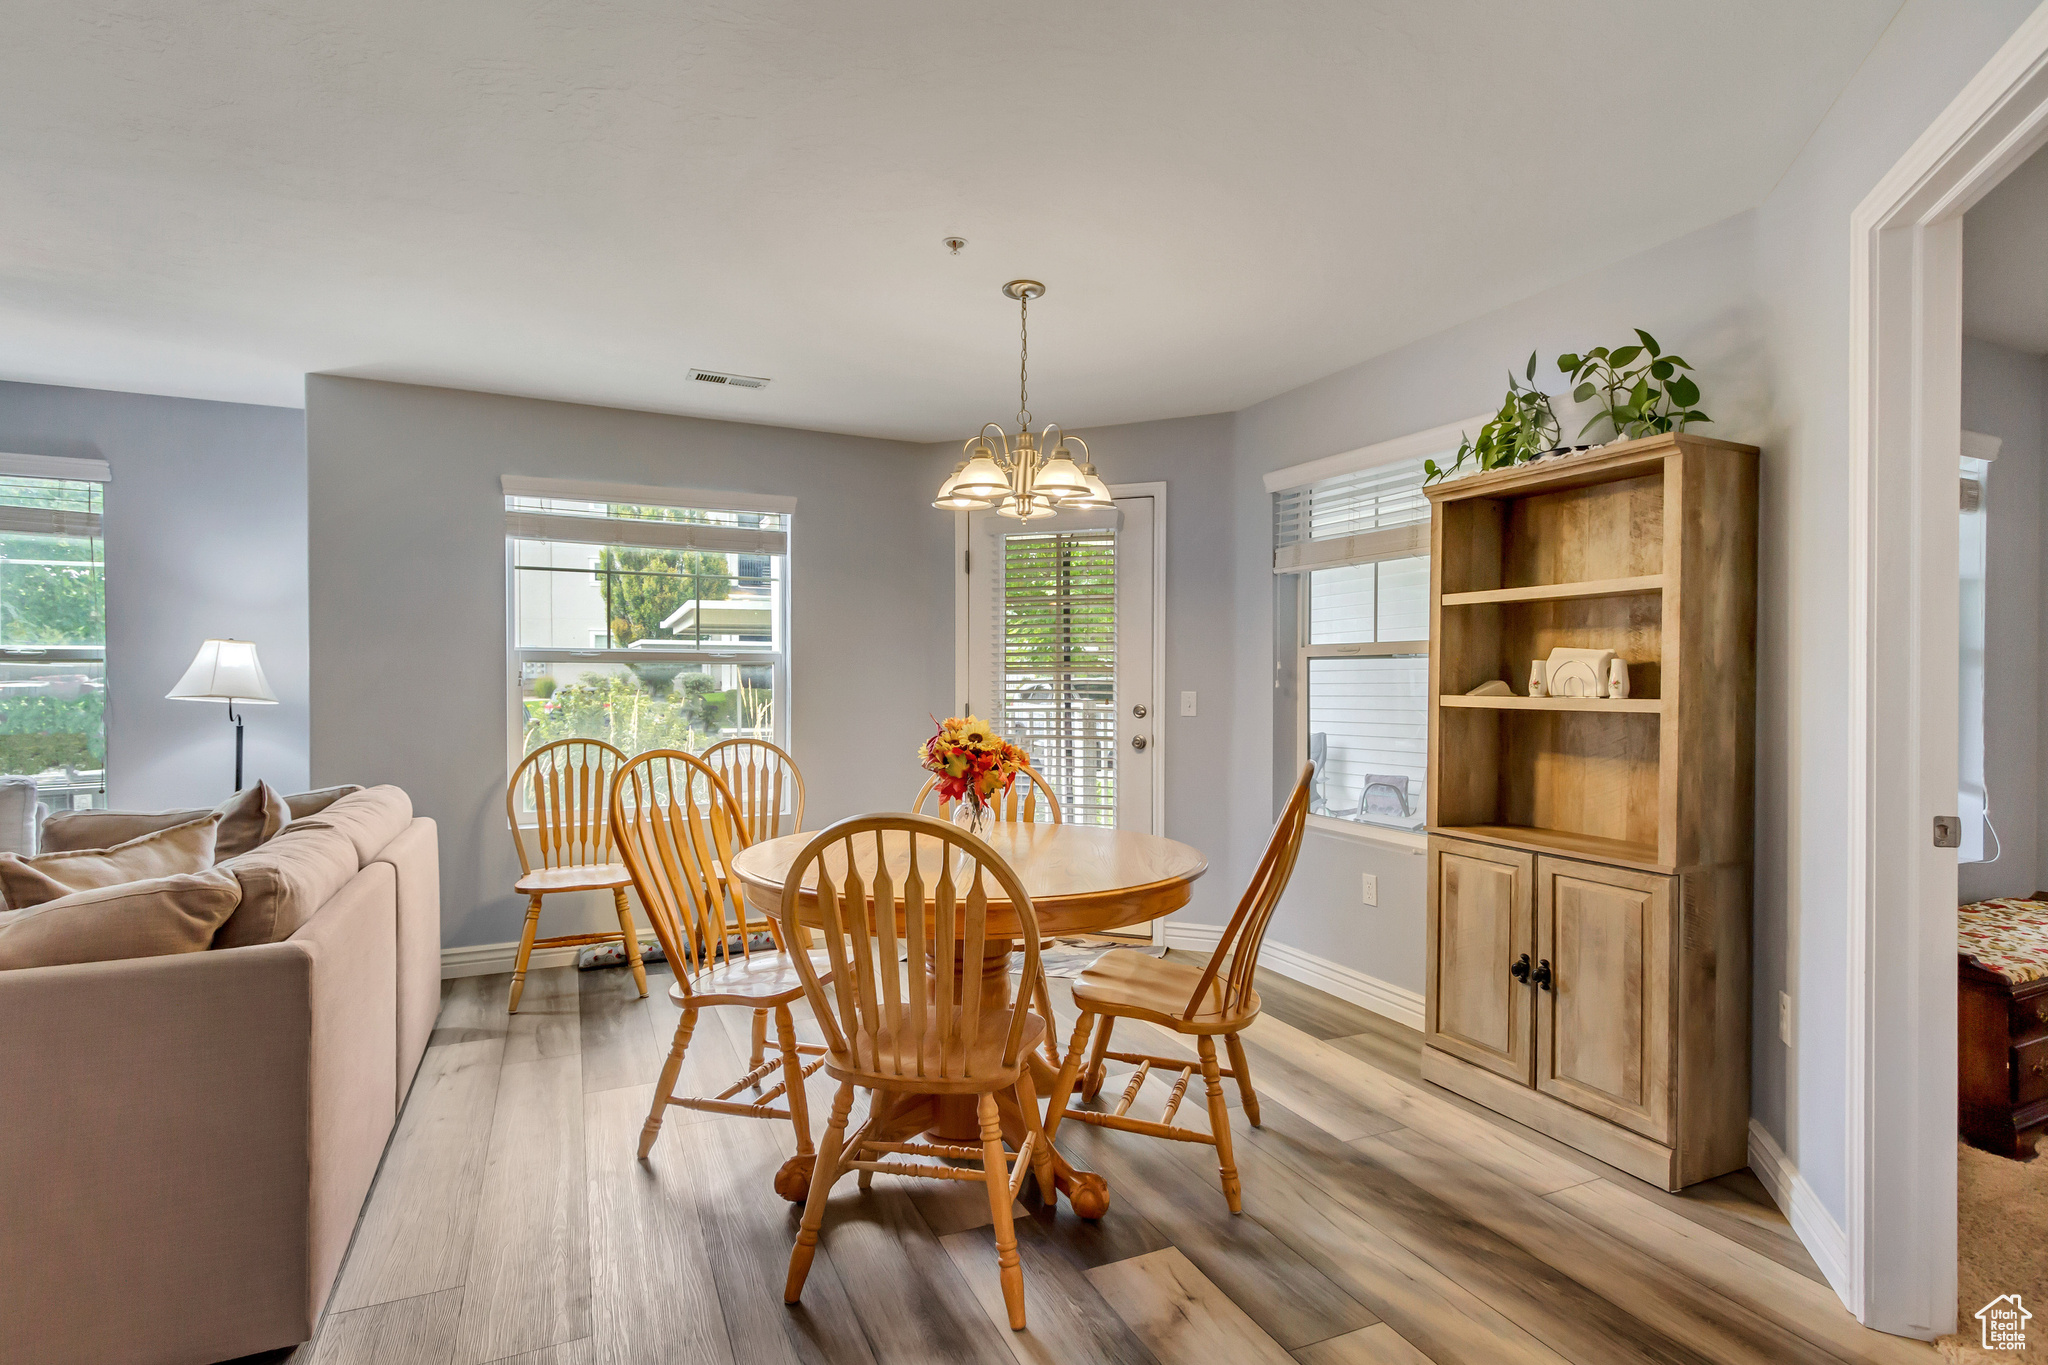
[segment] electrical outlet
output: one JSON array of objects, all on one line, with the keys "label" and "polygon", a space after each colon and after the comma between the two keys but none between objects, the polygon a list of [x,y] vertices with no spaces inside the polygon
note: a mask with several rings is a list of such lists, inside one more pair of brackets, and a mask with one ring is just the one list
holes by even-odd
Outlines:
[{"label": "electrical outlet", "polygon": [[1779,1022],[1778,1029],[1781,1042],[1789,1047],[1792,1042],[1792,1002],[1789,993],[1781,991],[1779,997]]},{"label": "electrical outlet", "polygon": [[1180,694],[1179,714],[1183,717],[1193,717],[1197,715],[1197,692],[1190,690],[1184,690]]},{"label": "electrical outlet", "polygon": [[1362,901],[1365,906],[1377,906],[1377,879],[1375,874],[1365,873],[1362,876]]}]

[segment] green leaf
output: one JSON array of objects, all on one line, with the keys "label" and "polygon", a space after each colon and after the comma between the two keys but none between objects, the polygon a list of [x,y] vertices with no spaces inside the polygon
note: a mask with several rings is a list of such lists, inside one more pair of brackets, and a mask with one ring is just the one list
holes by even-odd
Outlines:
[{"label": "green leaf", "polygon": [[1537,352],[1533,349],[1527,364],[1525,377],[1529,381],[1533,382],[1537,361]]},{"label": "green leaf", "polygon": [[1610,355],[1606,347],[1596,347],[1587,353],[1588,357],[1592,359],[1606,359]]},{"label": "green leaf", "polygon": [[1703,412],[1696,410],[1691,410],[1682,415],[1687,422],[1697,422],[1706,423],[1711,422],[1711,418]]},{"label": "green leaf", "polygon": [[1653,358],[1660,354],[1660,348],[1654,338],[1642,329],[1636,327],[1635,332],[1641,340],[1644,347]]},{"label": "green leaf", "polygon": [[1685,360],[1675,355],[1663,356],[1664,361],[1681,370],[1688,370],[1692,368]]},{"label": "green leaf", "polygon": [[1641,354],[1643,348],[1639,346],[1625,346],[1614,351],[1610,358],[1611,364],[1618,369],[1628,364]]},{"label": "green leaf", "polygon": [[1577,386],[1573,391],[1573,402],[1583,403],[1591,399],[1597,390],[1593,382],[1587,381]]},{"label": "green leaf", "polygon": [[1651,376],[1661,382],[1669,380],[1674,372],[1673,367],[1667,362],[1658,359],[1651,366]]},{"label": "green leaf", "polygon": [[1651,402],[1651,392],[1648,380],[1639,377],[1630,393],[1630,405],[1638,410],[1646,408]]},{"label": "green leaf", "polygon": [[1667,384],[1667,391],[1672,401],[1683,408],[1692,408],[1700,400],[1700,389],[1696,382],[1688,377],[1680,376]]},{"label": "green leaf", "polygon": [[1579,368],[1581,361],[1578,355],[1571,353],[1558,356],[1557,365],[1560,372],[1573,373]]}]

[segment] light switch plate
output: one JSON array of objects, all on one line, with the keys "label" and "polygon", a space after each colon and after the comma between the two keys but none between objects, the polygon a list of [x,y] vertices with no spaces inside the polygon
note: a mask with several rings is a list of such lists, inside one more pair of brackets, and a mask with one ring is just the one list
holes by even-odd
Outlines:
[{"label": "light switch plate", "polygon": [[1792,1041],[1791,1000],[1789,993],[1781,991],[1779,1001],[1779,1035],[1783,1045],[1790,1046]]},{"label": "light switch plate", "polygon": [[1180,694],[1179,714],[1184,717],[1193,717],[1197,715],[1197,692],[1190,690],[1183,690]]},{"label": "light switch plate", "polygon": [[1375,874],[1365,873],[1362,876],[1362,901],[1365,906],[1377,906],[1377,879]]}]

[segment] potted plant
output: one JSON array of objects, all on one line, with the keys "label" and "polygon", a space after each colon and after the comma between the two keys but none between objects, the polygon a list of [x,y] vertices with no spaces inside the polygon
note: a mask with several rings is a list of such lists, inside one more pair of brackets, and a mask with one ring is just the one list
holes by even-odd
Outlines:
[{"label": "potted plant", "polygon": [[1696,406],[1700,399],[1699,386],[1686,372],[1692,367],[1678,355],[1664,355],[1654,337],[1638,327],[1639,343],[1612,349],[1597,347],[1583,354],[1569,353],[1559,356],[1557,366],[1574,381],[1573,401],[1582,404],[1599,396],[1602,405],[1579,432],[1582,436],[1603,420],[1610,423],[1616,440],[1684,430],[1687,424],[1712,420]]},{"label": "potted plant", "polygon": [[1425,483],[1433,483],[1456,472],[1470,458],[1476,462],[1478,473],[1532,461],[1558,448],[1561,428],[1548,395],[1533,387],[1537,356],[1533,350],[1525,370],[1526,384],[1509,372],[1509,389],[1497,414],[1481,427],[1477,438],[1463,437],[1455,460],[1446,468],[1429,459],[1424,461]]}]

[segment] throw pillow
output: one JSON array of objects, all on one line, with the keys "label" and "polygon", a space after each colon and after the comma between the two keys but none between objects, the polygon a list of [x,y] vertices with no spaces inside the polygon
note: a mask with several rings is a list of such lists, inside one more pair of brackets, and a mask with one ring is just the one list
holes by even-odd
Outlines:
[{"label": "throw pillow", "polygon": [[235,877],[241,889],[241,903],[214,938],[213,947],[224,949],[283,941],[301,928],[361,867],[354,848],[345,834],[312,821],[288,829],[284,835],[245,855],[218,865]]},{"label": "throw pillow", "polygon": [[360,784],[345,784],[289,795],[284,798],[292,821],[303,819],[324,810],[340,798],[364,790]]},{"label": "throw pillow", "polygon": [[26,909],[0,912],[0,971],[203,951],[240,901],[240,888],[232,874],[219,869],[208,870],[82,891]]},{"label": "throw pillow", "polygon": [[109,848],[137,837],[216,813],[222,816],[215,857],[222,862],[254,848],[281,832],[292,816],[284,798],[265,782],[259,782],[210,810],[203,808],[150,812],[86,810],[53,813],[44,822],[39,849],[44,852]]},{"label": "throw pillow", "polygon": [[220,815],[209,812],[199,819],[141,836],[106,850],[74,850],[25,857],[0,852],[0,897],[9,909],[21,910],[86,890],[203,871],[213,867]]}]

